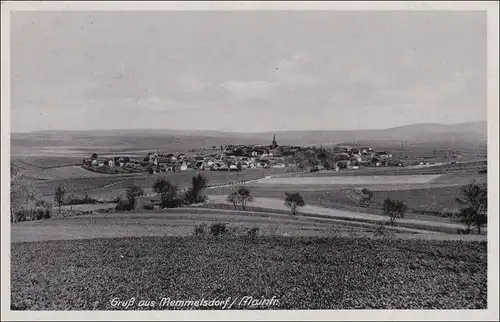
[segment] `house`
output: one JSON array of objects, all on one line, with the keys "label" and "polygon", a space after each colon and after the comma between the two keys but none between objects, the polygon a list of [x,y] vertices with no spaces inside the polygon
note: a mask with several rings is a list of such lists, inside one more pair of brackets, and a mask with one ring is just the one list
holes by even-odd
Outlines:
[{"label": "house", "polygon": [[96,161],[97,161],[97,165],[100,166],[104,166],[107,162],[108,164],[109,159],[107,158],[102,158],[98,157]]},{"label": "house", "polygon": [[158,165],[162,165],[167,164],[171,162],[170,158],[168,158],[164,156],[159,156],[156,160]]},{"label": "house", "polygon": [[169,153],[165,155],[164,154],[164,158],[170,161],[170,162],[174,162],[178,160],[177,159],[173,153]]},{"label": "house", "polygon": [[313,166],[311,170],[311,172],[324,171],[325,169],[323,165],[321,164],[317,164]]},{"label": "house", "polygon": [[377,154],[380,159],[385,159],[392,158],[392,154],[387,153],[389,152],[382,151],[384,152],[378,152]]},{"label": "house", "polygon": [[362,160],[362,158],[360,154],[355,153],[355,154],[352,155],[352,159],[358,162],[361,162]]},{"label": "house", "polygon": [[269,168],[269,164],[268,161],[264,160],[261,160],[256,162],[256,168]]},{"label": "house", "polygon": [[215,163],[213,159],[209,158],[207,158],[206,160],[205,158],[206,167],[211,168],[214,164]]},{"label": "house", "polygon": [[351,159],[350,155],[348,153],[344,152],[342,153],[336,154],[335,157],[335,161],[346,161]]},{"label": "house", "polygon": [[205,162],[203,160],[199,160],[198,162],[197,160],[194,166],[195,169],[205,170]]}]

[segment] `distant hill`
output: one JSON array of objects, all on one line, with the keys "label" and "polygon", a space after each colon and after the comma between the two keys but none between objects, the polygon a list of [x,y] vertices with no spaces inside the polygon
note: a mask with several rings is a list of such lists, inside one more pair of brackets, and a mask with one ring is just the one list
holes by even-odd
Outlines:
[{"label": "distant hill", "polygon": [[250,133],[241,133],[206,130],[159,130],[155,129],[135,130],[62,131],[42,131],[27,133],[11,133],[11,147],[36,147],[51,146],[64,147],[113,148],[148,149],[162,149],[187,150],[193,148],[207,148],[224,144],[270,144],[275,133],[278,144],[293,145],[303,145],[366,144],[388,146],[406,144],[436,144],[454,147],[486,145],[487,136],[487,127],[486,122],[473,122],[449,125],[428,123],[403,126],[380,130],[351,130],[285,131]]},{"label": "distant hill", "polygon": [[[486,122],[472,122],[470,123],[465,123],[449,125],[425,123],[426,124],[416,124],[380,130],[355,130],[333,131],[292,131],[276,132],[278,142],[284,144],[298,144],[302,145],[317,144],[339,144],[347,142],[391,142],[399,144],[403,142],[408,143],[420,143],[443,142],[470,144],[485,144],[487,139],[487,127]],[[268,132],[255,134],[258,138],[270,138],[275,132]]]}]

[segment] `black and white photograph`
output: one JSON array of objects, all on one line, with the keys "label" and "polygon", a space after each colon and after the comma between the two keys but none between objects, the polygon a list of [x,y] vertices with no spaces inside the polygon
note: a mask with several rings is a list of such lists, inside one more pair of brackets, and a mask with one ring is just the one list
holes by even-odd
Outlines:
[{"label": "black and white photograph", "polygon": [[392,310],[401,320],[428,309],[428,317],[446,318],[445,309],[456,318],[498,320],[498,48],[491,56],[491,30],[498,44],[498,2],[450,2],[434,8],[430,2],[378,3],[313,2],[272,2],[132,2],[2,2],[2,49],[2,233],[2,311],[2,316],[68,311],[81,320],[87,311],[108,313],[111,318],[151,314],[149,319],[185,319],[189,312],[192,319],[212,319],[212,313],[260,318],[294,319],[317,310],[346,321],[361,313],[369,320]]}]

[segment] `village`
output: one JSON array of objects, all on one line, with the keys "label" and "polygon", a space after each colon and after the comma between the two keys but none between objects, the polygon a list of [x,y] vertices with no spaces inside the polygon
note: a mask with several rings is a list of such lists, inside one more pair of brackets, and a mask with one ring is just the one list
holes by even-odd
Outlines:
[{"label": "village", "polygon": [[[113,174],[124,173],[145,173],[154,174],[162,172],[171,172],[195,170],[208,171],[242,171],[246,169],[263,168],[279,168],[312,172],[329,170],[336,171],[347,169],[355,170],[364,167],[404,166],[409,165],[402,160],[393,158],[393,154],[385,151],[376,151],[370,147],[335,146],[328,148],[306,147],[283,145],[278,145],[275,135],[270,145],[222,145],[219,150],[214,147],[209,151],[189,155],[185,153],[150,152],[143,158],[135,158],[127,156],[116,156],[108,157],[100,156],[95,153],[89,158],[83,159],[82,167],[90,171]],[[415,164],[429,164],[429,161],[423,160]]]}]

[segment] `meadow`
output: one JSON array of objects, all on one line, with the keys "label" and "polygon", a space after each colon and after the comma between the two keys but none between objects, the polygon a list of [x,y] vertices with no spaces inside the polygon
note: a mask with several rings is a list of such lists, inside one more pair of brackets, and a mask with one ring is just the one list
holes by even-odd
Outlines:
[{"label": "meadow", "polygon": [[174,309],[160,306],[138,307],[139,300],[159,301],[163,297],[192,300],[250,296],[259,299],[277,297],[279,305],[259,307],[236,306],[232,309],[485,309],[487,305],[487,246],[485,242],[427,241],[337,237],[333,238],[264,237],[223,237],[158,237],[122,238],[16,243],[11,245],[11,310],[117,310],[125,308],[110,305],[114,298],[125,300],[136,296],[136,306],[127,309]]},{"label": "meadow", "polygon": [[[65,186],[67,194],[73,194],[77,196],[83,196],[86,192],[91,197],[98,199],[111,199],[123,194],[127,188],[135,184],[144,189],[151,189],[155,181],[161,178],[166,178],[173,184],[181,188],[188,188],[191,184],[191,180],[198,172],[193,170],[182,172],[171,172],[159,173],[155,175],[143,174],[111,175],[100,174],[81,169],[91,174],[84,177],[62,178],[32,181],[40,197],[47,200],[53,197],[55,189],[60,185]],[[249,169],[239,172],[200,171],[200,173],[208,179],[210,185],[221,185],[236,182],[258,179],[270,175],[283,173],[284,169]]]}]

